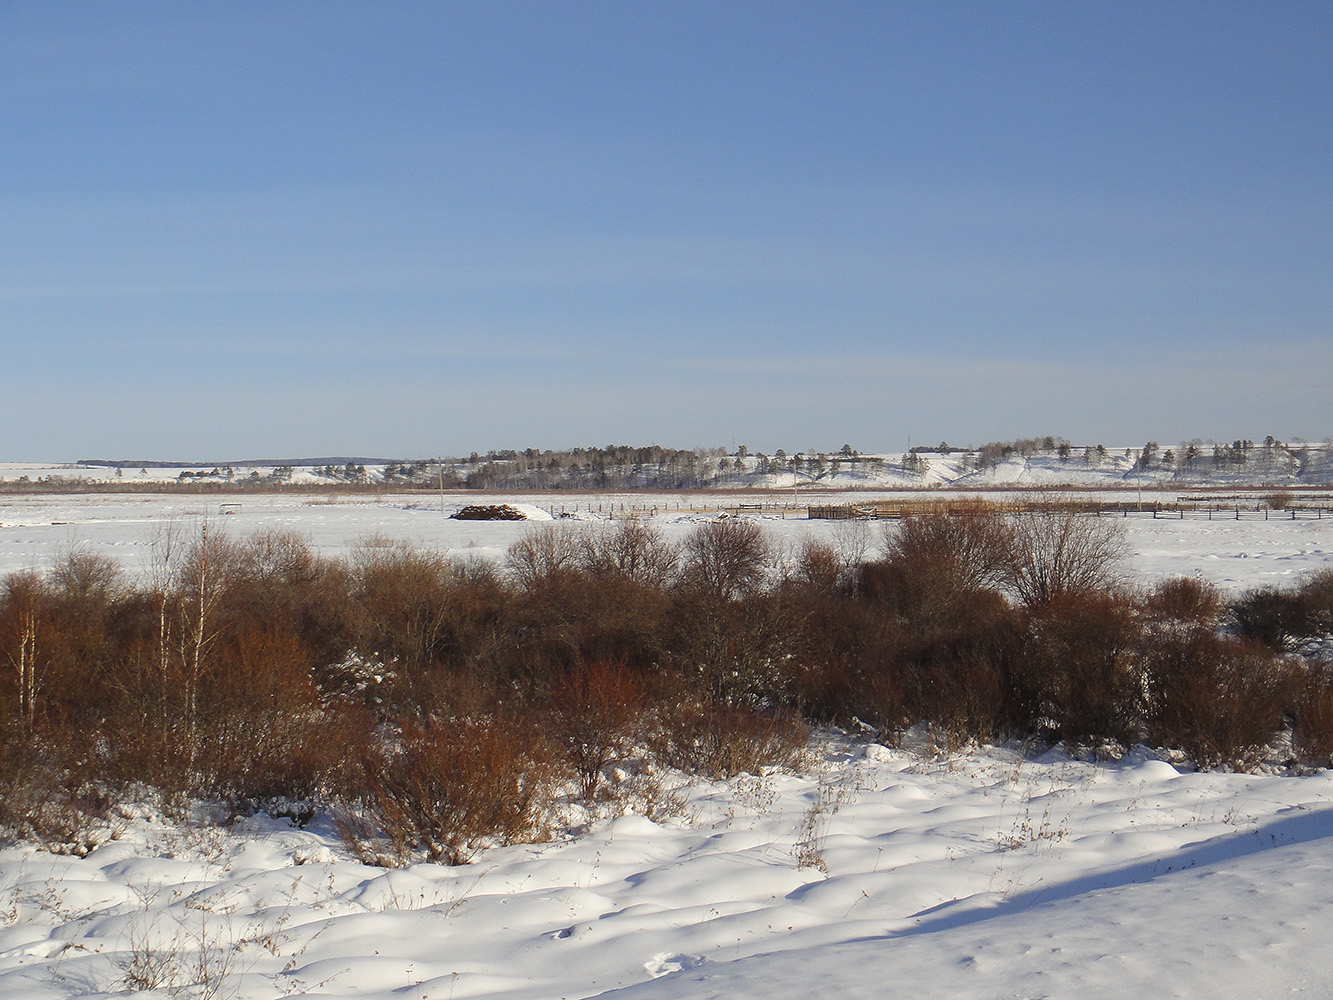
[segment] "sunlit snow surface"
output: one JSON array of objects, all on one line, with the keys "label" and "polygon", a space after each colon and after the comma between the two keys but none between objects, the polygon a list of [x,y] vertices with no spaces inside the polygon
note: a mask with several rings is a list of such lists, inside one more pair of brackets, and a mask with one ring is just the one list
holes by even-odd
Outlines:
[{"label": "sunlit snow surface", "polygon": [[[149,573],[154,563],[154,541],[169,529],[186,536],[205,520],[237,537],[273,529],[296,531],[326,555],[345,556],[358,544],[373,538],[402,540],[468,557],[502,560],[505,549],[538,521],[556,520],[572,530],[605,524],[611,513],[652,507],[651,522],[677,541],[709,514],[693,513],[739,502],[735,494],[620,494],[484,495],[449,496],[443,501],[429,495],[323,495],[293,494],[209,494],[0,496],[0,576],[16,570],[41,569],[71,549],[111,556],[131,575]],[[1292,520],[1276,511],[1268,521],[1259,517],[1175,520],[1138,515],[1123,519],[1131,551],[1128,569],[1134,578],[1151,582],[1172,575],[1198,576],[1232,590],[1258,585],[1296,582],[1305,573],[1333,565],[1333,518]],[[842,545],[838,522],[812,520],[768,511],[757,516],[772,540],[791,554],[808,535]],[[466,504],[504,503],[524,509],[531,521],[459,521],[448,516]],[[820,503],[865,503],[874,493],[822,495]],[[880,522],[869,527],[872,548],[893,522]],[[786,501],[791,495],[746,495],[741,502]],[[1113,494],[1118,502],[1133,494]]]},{"label": "sunlit snow surface", "polygon": [[603,819],[570,840],[489,850],[471,866],[378,870],[350,861],[322,821],[303,831],[263,818],[229,829],[180,830],[140,815],[123,821],[123,836],[80,861],[13,846],[0,854],[0,996],[16,999],[115,994],[146,952],[173,957],[182,985],[192,979],[202,944],[228,994],[244,997],[312,996],[545,998],[598,996],[621,988],[634,997],[1110,997],[1327,995],[1333,981],[1323,959],[1333,918],[1333,779],[1177,773],[1169,764],[1142,756],[1100,766],[1054,758],[1028,763],[1006,750],[940,758],[918,748],[855,747],[837,740],[805,775],[776,774],[685,786],[681,814],[654,822],[637,814]]},{"label": "sunlit snow surface", "polygon": [[[148,996],[450,998],[546,998],[618,995],[649,998],[972,997],[1232,997],[1333,995],[1333,971],[1324,960],[1333,918],[1333,778],[1181,773],[1142,750],[1117,763],[1089,764],[1054,755],[1028,761],[1012,747],[948,756],[913,738],[893,749],[830,735],[802,775],[777,773],[719,784],[662,776],[676,807],[659,816],[566,816],[573,832],[551,843],[493,849],[459,869],[425,864],[388,872],[351,861],[323,816],[305,830],[261,817],[228,829],[176,827],[142,804],[125,807],[114,839],[83,859],[56,857],[23,845],[0,849],[0,999],[126,996],[147,970],[160,978]],[[327,555],[347,554],[359,539],[378,534],[492,559],[531,525],[448,520],[430,498],[186,497],[6,497],[0,500],[0,572],[42,566],[70,547],[110,555],[135,574],[151,564],[152,540],[168,524],[190,529],[204,515],[238,535],[272,526],[299,531]],[[1130,518],[1131,568],[1141,579],[1195,573],[1233,588],[1289,581],[1328,564],[1333,521],[1160,521]],[[773,538],[793,546],[807,532],[835,532],[829,523],[764,518]],[[681,538],[695,519],[664,497],[656,523]],[[548,511],[581,498],[524,498]],[[242,503],[238,514],[218,513],[230,498]]]}]

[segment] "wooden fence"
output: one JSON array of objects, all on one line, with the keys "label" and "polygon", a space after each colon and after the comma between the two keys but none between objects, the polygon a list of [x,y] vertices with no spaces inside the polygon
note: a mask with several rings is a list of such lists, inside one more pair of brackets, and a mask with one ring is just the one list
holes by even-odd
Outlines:
[{"label": "wooden fence", "polygon": [[1211,503],[1059,500],[1046,502],[1025,501],[998,503],[958,502],[897,502],[860,505],[837,505],[811,506],[808,510],[809,519],[831,520],[850,519],[899,519],[910,514],[941,510],[955,516],[986,512],[1011,513],[1060,510],[1093,516],[1142,517],[1158,519],[1257,520],[1280,520],[1322,519],[1324,512],[1333,517],[1333,504],[1300,504],[1274,508],[1264,503]]},{"label": "wooden fence", "polygon": [[941,511],[960,516],[983,512],[1012,513],[1059,510],[1094,516],[1129,518],[1232,520],[1321,520],[1326,512],[1333,519],[1333,502],[1298,502],[1276,508],[1261,500],[1197,500],[1182,498],[1172,502],[1127,500],[1117,501],[1087,500],[1065,497],[1042,500],[1026,499],[995,501],[972,499],[944,500],[925,498],[846,504],[820,504],[800,505],[789,497],[730,504],[722,498],[694,504],[688,500],[594,501],[542,505],[553,518],[575,517],[585,513],[610,518],[651,517],[656,515],[679,514],[780,517],[786,519],[837,520],[854,519],[895,520],[914,513]]}]

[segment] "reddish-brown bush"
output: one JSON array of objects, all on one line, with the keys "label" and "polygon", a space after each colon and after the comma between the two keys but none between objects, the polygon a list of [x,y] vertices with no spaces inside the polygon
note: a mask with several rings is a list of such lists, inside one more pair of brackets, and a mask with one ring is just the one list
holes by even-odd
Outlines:
[{"label": "reddish-brown bush", "polygon": [[1190,577],[1175,577],[1162,582],[1146,596],[1142,603],[1142,611],[1145,621],[1188,628],[1196,627],[1216,631],[1225,610],[1225,600],[1215,585]]},{"label": "reddish-brown bush", "polygon": [[1025,511],[1012,517],[1013,533],[1012,554],[1007,569],[1007,584],[1021,602],[1030,607],[1039,606],[1068,594],[1089,593],[1112,589],[1118,584],[1120,567],[1127,551],[1123,528],[1118,520],[1091,516],[1069,507]]},{"label": "reddish-brown bush", "polygon": [[549,524],[530,529],[509,547],[506,553],[506,567],[520,587],[528,589],[553,582],[578,568],[584,545],[578,533],[558,524]]},{"label": "reddish-brown bush", "polygon": [[555,737],[562,747],[580,785],[584,799],[593,799],[604,769],[617,753],[626,751],[641,732],[646,693],[642,681],[622,663],[595,661],[579,664],[562,676],[553,679],[545,699],[549,705]]},{"label": "reddish-brown bush", "polygon": [[933,511],[907,518],[890,540],[886,559],[862,567],[860,591],[872,614],[880,619],[875,669],[862,671],[889,694],[900,684],[902,693],[902,717],[905,722],[928,721],[942,726],[954,741],[991,738],[1026,720],[1017,708],[1011,679],[1018,654],[1020,630],[1007,600],[994,588],[1007,558],[1009,531],[1001,516],[988,508],[961,514]]},{"label": "reddish-brown bush", "polygon": [[1320,663],[1298,675],[1294,736],[1295,747],[1304,759],[1326,767],[1333,766],[1333,664]]},{"label": "reddish-brown bush", "polygon": [[720,702],[756,706],[776,701],[787,701],[798,680],[800,665],[793,651],[802,621],[791,603],[776,594],[756,593],[743,600],[727,600],[700,591],[683,591],[672,608],[669,661],[681,675],[695,678],[696,690],[709,699]]},{"label": "reddish-brown bush", "polygon": [[468,861],[477,848],[487,843],[511,843],[540,835],[544,806],[551,794],[553,771],[532,733],[495,720],[469,719],[405,729],[398,746],[374,751],[364,760],[366,793],[341,808],[341,828],[350,847],[371,863],[402,864],[420,849],[429,859],[457,865]]},{"label": "reddish-brown bush", "polygon": [[1229,610],[1232,624],[1236,632],[1243,637],[1262,643],[1275,651],[1282,651],[1297,637],[1309,634],[1311,625],[1307,607],[1302,595],[1297,591],[1265,586],[1247,591],[1232,603]]},{"label": "reddish-brown bush", "polygon": [[810,730],[797,714],[788,710],[764,710],[685,698],[659,707],[657,730],[653,738],[653,748],[664,762],[687,772],[717,779],[728,778],[742,773],[761,774],[767,768],[797,765],[809,739]]},{"label": "reddish-brown bush", "polygon": [[819,594],[831,595],[836,593],[840,584],[846,577],[846,569],[839,553],[830,545],[814,538],[806,538],[802,542],[797,561],[787,582],[796,584],[806,590]]},{"label": "reddish-brown bush", "polygon": [[1333,569],[1325,569],[1312,574],[1302,582],[1299,589],[1306,609],[1307,625],[1311,633],[1333,634]]},{"label": "reddish-brown bush", "polygon": [[[0,584],[0,659],[1,825],[52,840],[77,841],[98,816],[97,797],[145,781],[173,800],[205,795],[247,810],[280,799],[343,802],[349,836],[370,855],[400,860],[415,851],[462,860],[480,843],[530,835],[551,789],[572,776],[592,798],[607,762],[645,740],[664,762],[718,777],[792,761],[809,733],[801,719],[867,722],[883,730],[928,720],[959,741],[1036,733],[1073,741],[1148,739],[1185,750],[1200,764],[1252,764],[1290,712],[1298,750],[1309,760],[1333,758],[1333,682],[1324,666],[1300,673],[1262,646],[1225,637],[1219,592],[1194,580],[1171,580],[1133,601],[1107,587],[1119,550],[1114,531],[1066,511],[1013,519],[982,505],[973,511],[913,514],[894,530],[883,560],[863,567],[864,533],[840,539],[838,549],[813,541],[781,572],[757,523],[735,518],[701,525],[679,554],[650,526],[632,520],[593,534],[554,524],[511,551],[508,583],[490,564],[457,562],[404,544],[370,540],[345,561],[321,560],[301,537],[274,531],[236,542],[206,524],[190,540],[166,531],[146,586],[132,587],[104,560],[74,551],[46,573],[14,573]],[[1333,572],[1288,591],[1256,591],[1230,606],[1232,627],[1275,644],[1333,626]],[[1002,587],[1025,603],[1015,610]]]},{"label": "reddish-brown bush", "polygon": [[1251,767],[1283,725],[1283,714],[1298,698],[1297,678],[1291,667],[1259,643],[1203,633],[1178,638],[1165,638],[1148,644],[1144,657],[1150,698],[1147,716],[1149,740],[1155,745],[1181,749],[1201,767],[1225,765]]},{"label": "reddish-brown bush", "polygon": [[[108,820],[112,789],[87,765],[86,746],[69,730],[37,733],[21,722],[0,727],[0,840],[15,837],[31,840],[54,852],[84,855],[108,838],[110,830]],[[84,766],[71,766],[71,761],[82,761]]]},{"label": "reddish-brown bush", "polygon": [[595,576],[617,575],[629,578],[641,586],[660,589],[666,587],[675,576],[679,561],[679,552],[654,525],[634,518],[617,521],[614,527],[586,532],[582,538],[583,550],[579,560],[586,571]]},{"label": "reddish-brown bush", "polygon": [[449,621],[449,598],[458,578],[451,563],[440,554],[381,539],[371,539],[362,543],[352,554],[352,595],[357,614],[353,644],[358,653],[386,661],[395,661],[411,671],[429,664],[447,637]]},{"label": "reddish-brown bush", "polygon": [[1127,746],[1142,738],[1144,711],[1144,686],[1140,653],[1143,641],[1135,604],[1128,596],[1108,591],[1066,591],[1047,600],[1028,615],[1026,642],[1014,672],[1014,684],[1027,712],[1028,727],[1064,741],[1082,743],[1111,739]]},{"label": "reddish-brown bush", "polygon": [[700,524],[687,536],[683,548],[681,573],[686,587],[714,600],[735,600],[756,592],[767,577],[770,548],[759,525],[743,518],[727,518]]},{"label": "reddish-brown bush", "polygon": [[650,587],[622,574],[593,574],[581,571],[572,571],[510,596],[498,625],[504,646],[495,650],[495,660],[504,676],[534,678],[561,672],[583,662],[620,661],[637,670],[648,669],[661,660],[669,626],[669,596],[659,588]]},{"label": "reddish-brown bush", "polygon": [[1014,529],[1002,512],[988,505],[976,504],[948,508],[941,506],[908,514],[886,536],[886,562],[897,569],[906,584],[927,597],[933,592],[968,593],[997,588],[1006,578],[1013,554]]}]

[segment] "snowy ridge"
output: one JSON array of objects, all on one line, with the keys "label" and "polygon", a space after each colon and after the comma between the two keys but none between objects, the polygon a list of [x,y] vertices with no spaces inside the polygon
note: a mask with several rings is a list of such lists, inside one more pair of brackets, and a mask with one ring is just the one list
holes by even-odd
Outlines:
[{"label": "snowy ridge", "polygon": [[773,457],[751,453],[726,453],[721,449],[688,453],[690,462],[598,464],[556,458],[554,466],[541,456],[492,459],[488,457],[365,464],[259,465],[116,468],[105,463],[60,465],[0,463],[0,486],[44,482],[54,486],[86,484],[135,486],[198,483],[235,487],[277,485],[331,486],[364,485],[433,487],[443,482],[448,488],[493,489],[621,489],[698,488],[791,490],[804,488],[831,489],[1008,488],[1197,488],[1257,486],[1290,487],[1333,485],[1333,445],[1263,446],[1248,447],[1199,447],[1196,454],[1177,457],[1173,449],[1121,448],[1046,450],[992,454],[986,449],[930,450],[872,455],[833,453]]}]

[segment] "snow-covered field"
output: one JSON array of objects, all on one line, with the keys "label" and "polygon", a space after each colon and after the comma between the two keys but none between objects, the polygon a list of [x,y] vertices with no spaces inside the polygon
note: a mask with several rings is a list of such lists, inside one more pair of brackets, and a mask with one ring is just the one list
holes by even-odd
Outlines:
[{"label": "snow-covered field", "polygon": [[[188,531],[206,517],[235,536],[272,529],[298,531],[325,555],[346,556],[358,542],[375,536],[410,542],[467,557],[502,559],[505,549],[533,525],[520,521],[459,521],[445,515],[467,504],[507,503],[523,507],[533,519],[550,519],[551,512],[576,515],[559,521],[568,527],[594,524],[623,509],[654,507],[653,523],[677,540],[710,514],[692,513],[738,502],[735,494],[524,494],[520,497],[478,494],[448,495],[443,502],[428,494],[401,495],[274,493],[192,495],[168,494],[0,495],[0,574],[47,566],[64,552],[77,549],[111,557],[133,576],[149,570],[154,541],[169,525]],[[1288,520],[1275,514],[1271,520],[1177,520],[1130,517],[1123,521],[1132,550],[1130,569],[1135,577],[1149,582],[1176,575],[1195,575],[1233,590],[1265,583],[1295,582],[1302,573],[1323,568],[1333,559],[1333,518]],[[766,512],[758,516],[773,541],[791,550],[808,535],[836,542],[838,522],[812,521],[790,513]],[[867,503],[876,493],[822,494],[819,503]],[[791,493],[746,496],[745,502],[788,503]]]},{"label": "snow-covered field", "polygon": [[[1182,773],[1144,749],[1116,762],[1076,762],[1055,751],[1033,760],[1013,746],[942,755],[919,733],[895,749],[833,733],[821,735],[806,769],[713,783],[665,774],[659,812],[571,814],[551,843],[493,849],[460,868],[422,864],[389,872],[352,861],[323,815],[305,829],[262,817],[230,827],[179,827],[146,805],[126,806],[112,838],[84,859],[51,856],[25,844],[0,849],[0,999],[18,1000],[117,995],[266,998],[286,995],[393,998],[721,997],[1186,997],[1333,996],[1324,949],[1333,927],[1333,777]],[[155,532],[208,515],[238,534],[274,526],[306,533],[320,551],[338,555],[372,533],[494,559],[529,526],[515,522],[453,522],[427,497],[246,496],[56,496],[0,498],[0,572],[44,565],[70,546],[110,555],[134,573],[148,566]],[[1232,589],[1288,581],[1331,564],[1333,520],[1158,521],[1130,518],[1131,570],[1141,580],[1196,573]],[[835,523],[764,518],[774,539],[793,546],[805,533],[839,531]],[[663,498],[656,522],[677,538],[697,519]],[[535,506],[612,503],[611,497],[523,498]],[[241,512],[223,517],[217,505],[233,500]]]}]

